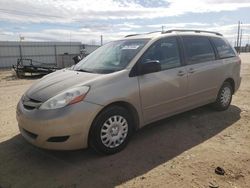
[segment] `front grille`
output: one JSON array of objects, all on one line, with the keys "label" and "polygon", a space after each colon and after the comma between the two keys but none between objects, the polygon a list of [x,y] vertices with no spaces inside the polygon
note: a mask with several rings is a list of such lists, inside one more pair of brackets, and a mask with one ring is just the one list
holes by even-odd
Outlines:
[{"label": "front grille", "polygon": [[39,106],[43,103],[42,102],[28,97],[27,96],[23,96],[22,100],[24,108],[28,110],[32,110],[36,108],[41,107]]},{"label": "front grille", "polygon": [[24,129],[23,130],[27,136],[28,136],[33,139],[35,139],[39,136],[36,134],[31,132]]}]

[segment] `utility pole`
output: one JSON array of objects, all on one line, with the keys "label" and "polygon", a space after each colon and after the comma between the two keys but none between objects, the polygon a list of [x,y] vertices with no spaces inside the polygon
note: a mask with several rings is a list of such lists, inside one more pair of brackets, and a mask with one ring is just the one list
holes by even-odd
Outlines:
[{"label": "utility pole", "polygon": [[101,40],[101,47],[103,44],[103,35],[100,36]]},{"label": "utility pole", "polygon": [[241,29],[240,35],[239,48],[239,54],[241,52],[241,48],[242,38],[242,31],[244,30]]},{"label": "utility pole", "polygon": [[246,47],[246,52],[250,52],[250,46],[249,39],[249,35],[248,37],[248,41],[246,46],[247,48]]},{"label": "utility pole", "polygon": [[164,26],[162,26],[162,27],[161,30],[162,28],[162,33],[164,33]]},{"label": "utility pole", "polygon": [[236,45],[238,53],[239,51],[239,45],[240,31],[240,26],[241,22],[239,20],[238,22],[238,27],[237,36],[237,40]]},{"label": "utility pole", "polygon": [[20,59],[24,58],[23,57],[22,50],[22,41],[24,41],[24,35],[23,37],[20,33],[19,35],[19,41],[20,39],[19,43],[20,41],[19,45],[19,49]]}]

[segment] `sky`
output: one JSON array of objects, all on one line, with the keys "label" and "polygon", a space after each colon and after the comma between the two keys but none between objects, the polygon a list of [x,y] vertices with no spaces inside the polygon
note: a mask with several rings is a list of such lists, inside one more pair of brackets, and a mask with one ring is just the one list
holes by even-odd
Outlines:
[{"label": "sky", "polygon": [[242,22],[243,44],[249,43],[250,33],[250,0],[0,0],[0,41],[20,41],[20,36],[26,41],[61,41],[82,42],[88,44],[100,44],[100,36],[103,35],[104,43],[121,38],[129,34],[142,33],[156,31],[160,31],[164,25],[164,30],[173,29],[198,29],[216,31],[222,33],[233,45],[236,38],[237,28],[237,24],[239,20]]}]

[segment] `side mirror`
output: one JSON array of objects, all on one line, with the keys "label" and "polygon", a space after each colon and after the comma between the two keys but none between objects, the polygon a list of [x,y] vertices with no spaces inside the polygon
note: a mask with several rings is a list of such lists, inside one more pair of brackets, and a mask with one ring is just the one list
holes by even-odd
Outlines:
[{"label": "side mirror", "polygon": [[144,63],[139,64],[138,69],[138,74],[141,75],[147,74],[155,72],[157,72],[161,71],[161,66],[159,61],[157,60],[150,60],[152,61],[148,61]]}]

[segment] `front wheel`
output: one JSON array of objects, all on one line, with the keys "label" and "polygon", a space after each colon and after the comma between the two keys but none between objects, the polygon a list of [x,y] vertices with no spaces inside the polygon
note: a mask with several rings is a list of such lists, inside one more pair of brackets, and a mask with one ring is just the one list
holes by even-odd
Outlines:
[{"label": "front wheel", "polygon": [[224,82],[222,86],[219,91],[216,102],[215,102],[213,106],[214,106],[216,110],[220,111],[224,111],[224,110],[228,109],[231,103],[233,92],[233,90],[231,84],[227,82]]},{"label": "front wheel", "polygon": [[132,124],[133,122],[131,117],[127,110],[125,108],[117,106],[113,106],[106,109],[105,109],[97,116],[93,123],[91,128],[90,133],[89,143],[92,148],[99,153],[109,154],[113,154],[118,152],[125,148],[131,136],[133,131]]}]

